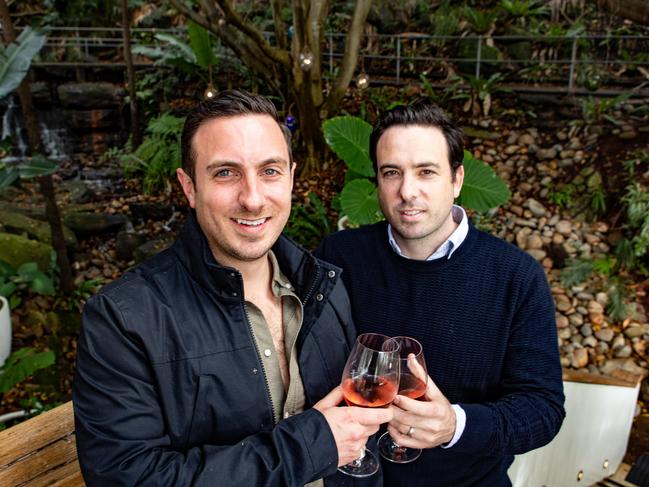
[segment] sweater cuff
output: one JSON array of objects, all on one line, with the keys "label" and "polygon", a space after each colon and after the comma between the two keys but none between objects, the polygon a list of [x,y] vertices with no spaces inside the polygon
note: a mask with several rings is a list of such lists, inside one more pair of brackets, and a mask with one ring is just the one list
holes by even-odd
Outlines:
[{"label": "sweater cuff", "polygon": [[281,421],[278,426],[280,426],[284,423],[294,423],[293,425],[301,434],[306,453],[311,463],[311,468],[314,473],[312,480],[316,480],[336,473],[338,462],[338,452],[336,446],[335,439],[327,422],[323,414],[316,409],[312,408],[301,413]]},{"label": "sweater cuff", "polygon": [[453,447],[453,451],[473,453],[474,452],[483,452],[493,448],[493,434],[494,420],[492,412],[490,408],[484,405],[478,404],[459,404],[466,416],[465,426],[461,436],[457,442]]}]

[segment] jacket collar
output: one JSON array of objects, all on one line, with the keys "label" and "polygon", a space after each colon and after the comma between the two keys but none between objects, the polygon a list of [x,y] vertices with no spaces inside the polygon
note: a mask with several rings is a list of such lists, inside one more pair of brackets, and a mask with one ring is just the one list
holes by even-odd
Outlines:
[{"label": "jacket collar", "polygon": [[[182,263],[186,267],[190,274],[200,285],[225,298],[240,299],[243,293],[241,276],[236,268],[221,266],[214,258],[206,238],[196,219],[195,213],[192,209],[188,215],[187,222],[178,237],[172,248]],[[324,278],[330,270],[336,271],[334,275],[339,276],[339,269],[316,258],[285,235],[281,235],[272,248],[282,271],[294,287],[296,293],[304,304],[318,292],[325,294],[329,286],[323,285]]]}]

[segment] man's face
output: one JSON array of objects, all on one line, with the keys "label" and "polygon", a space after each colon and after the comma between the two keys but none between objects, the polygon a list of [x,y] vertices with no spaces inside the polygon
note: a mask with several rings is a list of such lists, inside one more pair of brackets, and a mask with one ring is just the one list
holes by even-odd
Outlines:
[{"label": "man's face", "polygon": [[192,143],[195,154],[195,174],[193,182],[182,170],[178,169],[178,177],[191,207],[195,209],[198,222],[207,238],[215,258],[220,264],[235,267],[242,262],[249,262],[264,258],[281,233],[290,215],[294,168],[289,158],[287,144],[278,124],[269,115],[253,114],[218,118],[203,123],[194,135]]},{"label": "man's face", "polygon": [[386,130],[378,141],[376,153],[378,173],[378,195],[382,211],[393,228],[395,239],[403,250],[415,247],[422,249],[429,249],[431,254],[453,231],[455,227],[451,213],[453,201],[460,193],[464,175],[463,166],[458,167],[453,181],[449,159],[447,143],[440,129],[429,126],[410,125],[406,126],[394,126]]}]

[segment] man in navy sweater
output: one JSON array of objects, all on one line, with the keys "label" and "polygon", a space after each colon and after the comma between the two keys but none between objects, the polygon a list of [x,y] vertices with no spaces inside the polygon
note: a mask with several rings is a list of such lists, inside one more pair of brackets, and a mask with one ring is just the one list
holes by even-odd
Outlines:
[{"label": "man in navy sweater", "polygon": [[387,221],[326,237],[316,254],[343,269],[342,278],[351,296],[353,315],[359,333],[378,332],[393,336],[412,336],[422,343],[430,376],[423,402],[398,395],[393,404],[394,418],[387,429],[400,446],[424,449],[421,458],[409,464],[383,463],[385,486],[430,486],[511,485],[506,473],[514,456],[547,444],[557,433],[564,417],[562,379],[558,351],[554,305],[544,271],[532,257],[511,245],[476,229],[468,220],[464,209],[452,203],[460,192],[464,177],[462,132],[438,107],[422,104],[398,107],[382,115],[370,138],[370,155],[377,173],[379,202]]}]

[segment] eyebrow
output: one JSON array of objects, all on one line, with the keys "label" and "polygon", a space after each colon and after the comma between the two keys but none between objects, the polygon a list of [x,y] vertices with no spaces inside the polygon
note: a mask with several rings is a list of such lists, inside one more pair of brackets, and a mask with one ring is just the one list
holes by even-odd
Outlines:
[{"label": "eyebrow", "polygon": [[[216,160],[209,163],[206,167],[206,172],[210,172],[213,170],[223,167],[233,167],[238,168],[243,166],[243,164],[234,161],[226,160]],[[290,167],[290,163],[285,159],[281,157],[272,157],[263,161],[255,166],[260,168],[272,164],[285,164]]]}]

